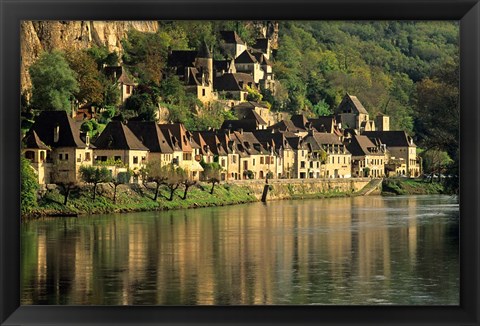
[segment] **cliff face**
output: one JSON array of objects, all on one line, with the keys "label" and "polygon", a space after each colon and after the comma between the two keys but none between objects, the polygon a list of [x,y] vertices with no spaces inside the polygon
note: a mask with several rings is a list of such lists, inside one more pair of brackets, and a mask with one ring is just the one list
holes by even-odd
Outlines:
[{"label": "cliff face", "polygon": [[61,50],[69,48],[78,49],[88,48],[94,45],[99,46],[107,46],[110,52],[114,50],[122,52],[122,47],[120,41],[125,37],[128,30],[133,29],[144,32],[156,32],[159,24],[155,21],[117,21],[113,22],[103,21],[24,21],[21,25],[21,91],[31,87],[28,71],[29,66],[36,60],[42,51],[50,51],[53,49],[57,49]]}]

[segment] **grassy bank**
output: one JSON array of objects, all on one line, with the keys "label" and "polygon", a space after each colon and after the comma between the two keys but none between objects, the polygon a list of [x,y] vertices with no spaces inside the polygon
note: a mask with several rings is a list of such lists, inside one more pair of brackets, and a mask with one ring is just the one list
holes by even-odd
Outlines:
[{"label": "grassy bank", "polygon": [[382,189],[382,195],[410,195],[441,194],[445,193],[444,187],[442,183],[434,182],[433,183],[421,180],[416,179],[398,178],[391,178],[383,180]]},{"label": "grassy bank", "polygon": [[159,195],[156,201],[153,200],[154,196],[153,190],[140,185],[119,186],[117,190],[117,198],[115,204],[113,200],[113,187],[105,183],[98,188],[96,199],[92,200],[92,191],[90,187],[73,190],[70,194],[67,205],[63,205],[64,195],[57,189],[47,191],[38,202],[38,207],[23,215],[22,218],[26,219],[44,216],[50,216],[66,214],[98,214],[143,211],[166,210],[199,207],[220,206],[252,202],[257,200],[249,187],[225,184],[216,186],[213,196],[210,192],[211,184],[199,184],[190,188],[186,200],[181,199],[185,190],[181,188],[176,190],[173,200],[168,200],[170,193],[166,188],[160,188]]}]

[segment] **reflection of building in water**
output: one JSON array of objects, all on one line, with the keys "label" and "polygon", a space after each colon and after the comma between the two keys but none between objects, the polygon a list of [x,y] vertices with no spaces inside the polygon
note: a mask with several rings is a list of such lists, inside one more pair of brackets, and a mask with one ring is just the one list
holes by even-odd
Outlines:
[{"label": "reflection of building in water", "polygon": [[39,232],[38,236],[37,267],[37,286],[40,291],[44,293],[46,292],[46,288],[47,272],[48,272],[47,265],[47,236],[43,231]]}]

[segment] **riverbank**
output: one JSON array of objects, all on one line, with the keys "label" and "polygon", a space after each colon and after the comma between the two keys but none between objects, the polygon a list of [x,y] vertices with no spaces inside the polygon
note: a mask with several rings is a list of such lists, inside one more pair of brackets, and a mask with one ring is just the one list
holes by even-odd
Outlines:
[{"label": "riverbank", "polygon": [[382,184],[382,195],[417,195],[440,194],[445,194],[443,183],[434,182],[430,182],[418,179],[398,178],[389,178],[384,180]]},{"label": "riverbank", "polygon": [[[176,191],[172,201],[168,200],[169,190],[165,187],[160,187],[158,198],[154,202],[154,185],[146,186],[137,184],[121,185],[117,188],[116,202],[114,202],[114,189],[112,184],[100,184],[97,189],[97,195],[95,200],[92,199],[92,186],[83,186],[71,191],[67,204],[63,205],[64,197],[62,191],[56,186],[50,187],[41,192],[37,207],[22,215],[22,219],[31,219],[46,216],[74,216],[87,214],[123,213],[132,212],[180,209],[232,205],[260,201],[266,183],[262,180],[251,180],[232,183],[225,183],[215,186],[214,195],[210,194],[211,184],[200,183],[191,187],[188,192],[186,200],[182,198],[184,194],[184,188],[180,187]],[[270,180],[267,200],[328,198],[354,196],[362,195],[362,190],[367,187],[372,179],[364,178],[357,179],[313,179],[291,180]],[[443,194],[443,188],[442,184],[424,182],[420,180],[404,179],[385,179],[382,185],[382,191],[378,190],[373,194],[392,195],[421,194]]]}]

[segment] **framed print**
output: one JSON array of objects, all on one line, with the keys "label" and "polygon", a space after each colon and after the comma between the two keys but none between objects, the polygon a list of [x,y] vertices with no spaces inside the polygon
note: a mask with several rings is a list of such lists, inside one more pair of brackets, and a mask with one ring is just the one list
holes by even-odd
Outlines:
[{"label": "framed print", "polygon": [[212,324],[427,325],[479,325],[479,263],[478,218],[480,5],[474,0],[386,1],[190,1],[1,1],[0,219],[1,223],[0,321],[2,325]]}]

